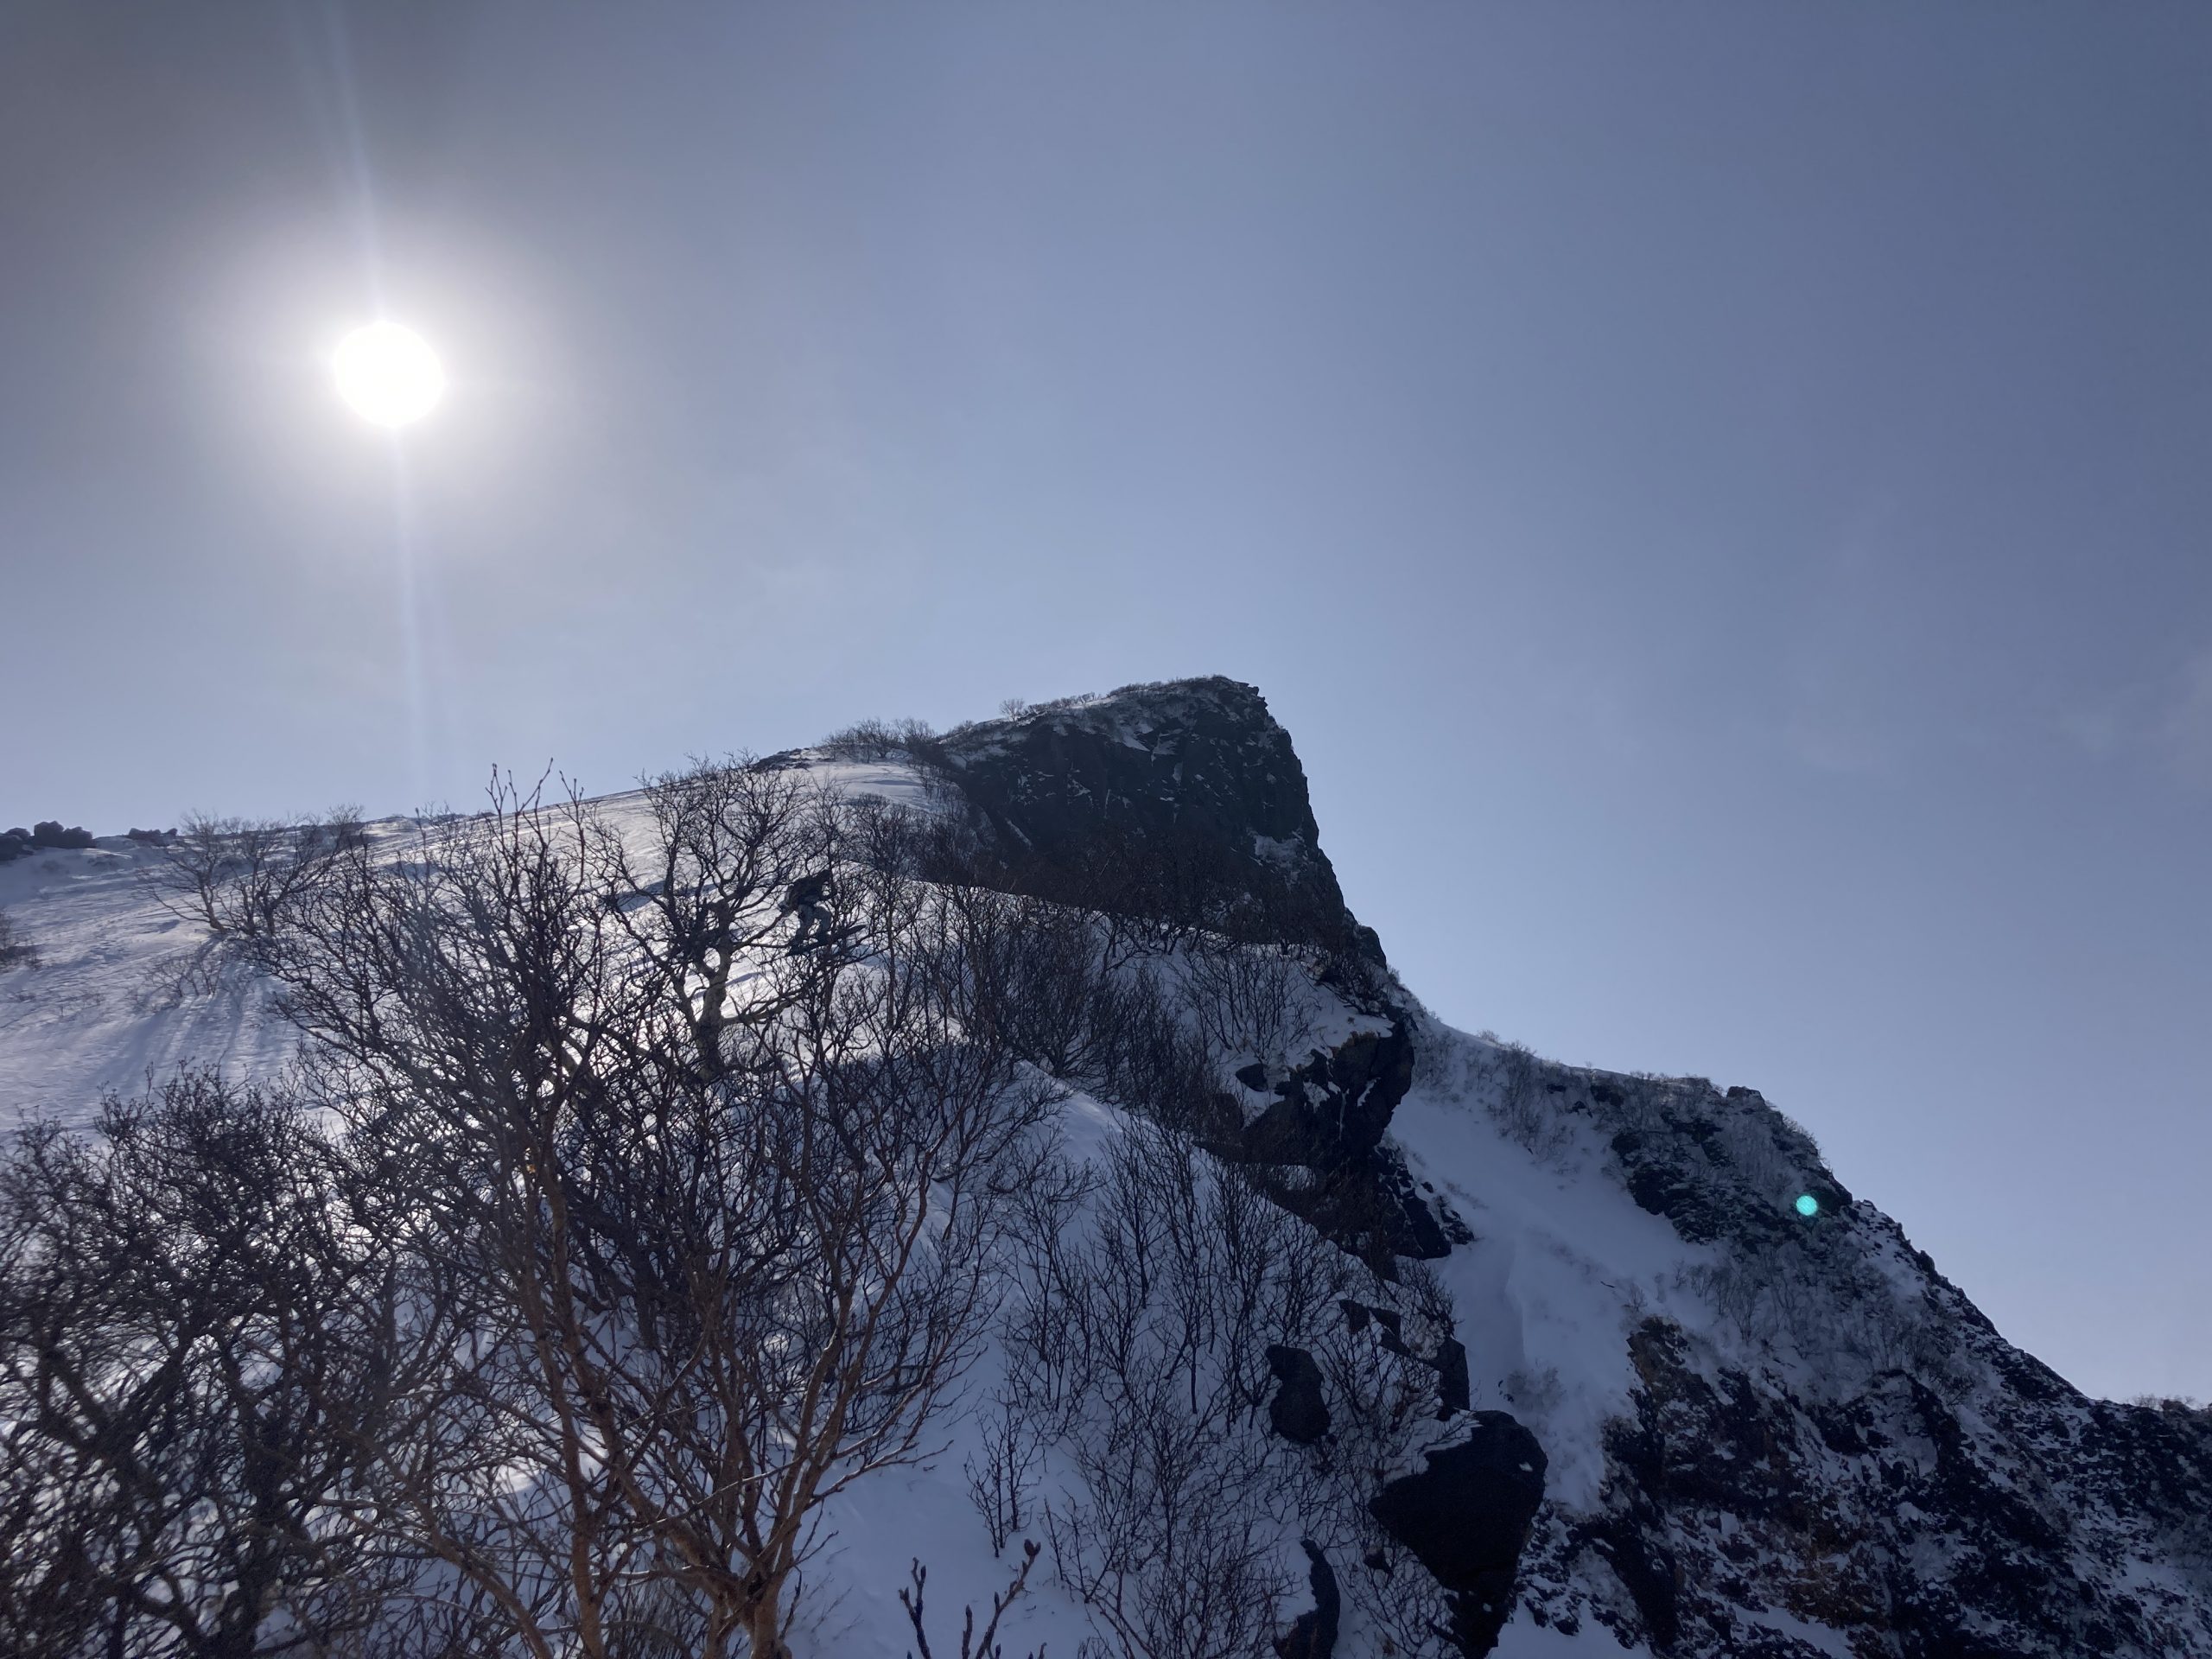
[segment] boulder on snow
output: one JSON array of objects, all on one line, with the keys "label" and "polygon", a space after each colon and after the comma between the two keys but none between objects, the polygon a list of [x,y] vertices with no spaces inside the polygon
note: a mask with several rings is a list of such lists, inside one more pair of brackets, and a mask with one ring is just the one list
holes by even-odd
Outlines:
[{"label": "boulder on snow", "polygon": [[1294,1444],[1309,1445],[1317,1442],[1328,1432],[1332,1420],[1324,1397],[1322,1372],[1310,1351],[1274,1344],[1266,1350],[1269,1369],[1281,1385],[1269,1404],[1269,1419],[1274,1433]]},{"label": "boulder on snow", "polygon": [[1273,1643],[1279,1659],[1332,1659],[1341,1613],[1341,1594],[1335,1573],[1324,1552],[1309,1538],[1300,1541],[1309,1560],[1309,1583],[1314,1606],[1300,1615],[1287,1632]]},{"label": "boulder on snow", "polygon": [[58,821],[41,821],[34,825],[31,834],[32,846],[43,849],[81,849],[92,847],[94,839],[91,832],[79,826],[66,828]]},{"label": "boulder on snow", "polygon": [[1535,1436],[1508,1413],[1487,1411],[1474,1414],[1472,1430],[1465,1440],[1428,1453],[1424,1471],[1390,1482],[1370,1502],[1370,1511],[1389,1535],[1407,1548],[1445,1590],[1452,1608],[1452,1636],[1468,1659],[1489,1654],[1510,1610],[1515,1569],[1541,1498],[1548,1459]]},{"label": "boulder on snow", "polygon": [[[1358,1032],[1331,1051],[1313,1050],[1308,1059],[1271,1085],[1278,1099],[1245,1127],[1241,1155],[1249,1161],[1301,1163],[1321,1168],[1355,1163],[1380,1147],[1395,1107],[1412,1088],[1414,1050],[1409,1021],[1401,1014],[1387,1033]],[[1238,1072],[1238,1080],[1258,1092],[1269,1085],[1265,1069],[1255,1066]],[[1257,1083],[1246,1074],[1257,1071]]]},{"label": "boulder on snow", "polygon": [[1468,1358],[1465,1346],[1455,1338],[1447,1337],[1441,1340],[1433,1362],[1439,1373],[1440,1418],[1447,1418],[1454,1413],[1471,1410],[1471,1387]]}]

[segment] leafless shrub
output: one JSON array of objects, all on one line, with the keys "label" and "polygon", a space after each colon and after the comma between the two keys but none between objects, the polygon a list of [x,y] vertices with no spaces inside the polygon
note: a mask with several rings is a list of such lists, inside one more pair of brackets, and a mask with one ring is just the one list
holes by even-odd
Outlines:
[{"label": "leafless shrub", "polygon": [[1573,1126],[1554,1103],[1554,1097],[1543,1087],[1542,1064],[1527,1046],[1510,1041],[1499,1043],[1479,1071],[1479,1081],[1491,1116],[1503,1135],[1533,1155],[1544,1160],[1556,1157],[1573,1142]]},{"label": "leafless shrub", "polygon": [[982,1456],[963,1463],[969,1494],[985,1522],[995,1556],[1002,1553],[1007,1541],[1029,1522],[1032,1498],[1042,1459],[1042,1438],[1030,1414],[1019,1408],[1014,1400],[1001,1391],[992,1400],[992,1414],[982,1426]]},{"label": "leafless shrub", "polygon": [[[1004,1659],[1004,1649],[996,1638],[998,1624],[1007,1611],[1026,1591],[1028,1575],[1039,1554],[1039,1547],[1032,1541],[1025,1544],[1022,1561],[1007,1589],[993,1597],[989,1619],[979,1638],[974,1630],[974,1608],[964,1607],[958,1659]],[[934,1659],[928,1638],[925,1617],[925,1568],[917,1557],[910,1567],[910,1586],[901,1588],[898,1596],[913,1629],[920,1659]],[[1029,1659],[1045,1659],[1043,1649],[1039,1649]]]},{"label": "leafless shrub", "polygon": [[1764,1247],[1733,1242],[1722,1259],[1683,1269],[1683,1282],[1707,1300],[1746,1342],[1763,1348],[1788,1346],[1816,1365],[1816,1374],[1838,1379],[1843,1387],[1852,1379],[1901,1369],[1927,1378],[1957,1378],[1960,1359],[1946,1325],[1923,1300],[1906,1298],[1878,1268],[1860,1259],[1832,1260],[1793,1240]]},{"label": "leafless shrub", "polygon": [[2142,1393],[2132,1397],[2129,1403],[2135,1407],[2187,1421],[2198,1418],[2212,1418],[2212,1403],[2189,1396],[2164,1396],[2152,1393]]},{"label": "leafless shrub", "polygon": [[1198,1154],[1173,1133],[1137,1122],[1119,1144],[1097,1199],[1090,1236],[1075,1243],[1057,1233],[1036,1241],[1031,1291],[1013,1322],[1010,1385],[1038,1421],[1052,1423],[1083,1483],[1082,1494],[1047,1509],[1046,1527],[1059,1579],[1107,1624],[1125,1659],[1217,1658],[1263,1652],[1290,1585],[1277,1559],[1282,1505],[1264,1478],[1271,1451],[1256,1416],[1269,1385],[1262,1354],[1286,1321],[1299,1331],[1324,1299],[1292,1294],[1274,1274],[1313,1265],[1301,1251],[1269,1261],[1260,1248],[1269,1220],[1287,1220],[1236,1181],[1209,1181]]},{"label": "leafless shrub", "polygon": [[1265,1062],[1283,1062],[1300,1055],[1313,1035],[1310,1008],[1314,973],[1285,946],[1242,944],[1207,938],[1188,951],[1187,988],[1201,1033],[1225,1055],[1255,1055]]},{"label": "leafless shrub", "polygon": [[926,722],[911,718],[891,721],[867,719],[827,736],[816,747],[834,759],[868,761],[932,758],[938,750],[938,738],[933,728]]},{"label": "leafless shrub", "polygon": [[230,958],[257,958],[283,925],[289,908],[309,888],[329,860],[365,844],[358,807],[341,806],[323,816],[296,822],[189,815],[168,844],[166,856],[150,873],[154,897],[170,912],[202,927],[212,949],[194,965],[205,977]]},{"label": "leafless shrub", "polygon": [[1565,1395],[1556,1367],[1547,1366],[1532,1370],[1515,1369],[1503,1380],[1504,1396],[1517,1408],[1541,1420],[1557,1408]]},{"label": "leafless shrub", "polygon": [[13,967],[36,967],[41,959],[35,945],[24,936],[14,918],[6,911],[0,911],[0,969]]},{"label": "leafless shrub", "polygon": [[[1133,1119],[1116,1144],[1077,1232],[1058,1224],[1028,1234],[1023,1289],[1005,1322],[1009,1407],[1055,1443],[1081,1478],[1080,1489],[1045,1505],[1046,1531],[1058,1577],[1111,1634],[1110,1651],[1126,1659],[1236,1658],[1268,1653],[1297,1586],[1283,1554],[1286,1540],[1316,1535],[1344,1548],[1374,1529],[1363,1507],[1380,1474],[1438,1421],[1434,1373],[1404,1347],[1387,1348],[1377,1328],[1351,1332],[1338,1309],[1347,1295],[1403,1309],[1405,1328],[1424,1344],[1450,1328],[1449,1305],[1432,1279],[1402,1291],[1388,1286],[1173,1129]],[[1305,1347],[1320,1360],[1335,1427],[1324,1446],[1302,1450],[1271,1433],[1266,1408],[1275,1386],[1265,1355],[1274,1343]]]},{"label": "leafless shrub", "polygon": [[1093,918],[1069,906],[972,887],[948,887],[945,902],[956,908],[980,946],[969,963],[969,1018],[999,1033],[1017,1052],[1057,1077],[1069,1079],[1093,1075],[1100,1059],[1097,1001],[1107,973],[1102,931]]},{"label": "leafless shrub", "polygon": [[1148,964],[1102,979],[1090,1007],[1090,1055],[1092,1065],[1085,1079],[1100,1094],[1166,1126],[1186,1132],[1201,1131],[1224,1110],[1216,1064],[1218,1057],[1172,993],[1169,982]]}]

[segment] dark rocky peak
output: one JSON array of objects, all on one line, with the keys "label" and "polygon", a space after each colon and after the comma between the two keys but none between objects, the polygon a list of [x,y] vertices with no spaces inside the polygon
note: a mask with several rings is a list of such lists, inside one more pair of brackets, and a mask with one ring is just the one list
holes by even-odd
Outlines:
[{"label": "dark rocky peak", "polygon": [[928,755],[958,789],[978,836],[1027,886],[1058,897],[1114,897],[1154,912],[1268,937],[1348,949],[1379,964],[1380,944],[1352,918],[1319,840],[1304,772],[1290,738],[1255,688],[1222,677],[1145,684],[1018,709],[1000,719],[964,726],[930,745]]}]

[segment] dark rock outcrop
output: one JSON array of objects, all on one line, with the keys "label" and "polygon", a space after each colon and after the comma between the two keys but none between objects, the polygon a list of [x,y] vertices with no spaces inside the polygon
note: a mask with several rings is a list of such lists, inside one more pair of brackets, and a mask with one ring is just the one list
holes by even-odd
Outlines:
[{"label": "dark rock outcrop", "polygon": [[1506,1412],[1476,1412],[1467,1438],[1427,1454],[1425,1470],[1388,1483],[1370,1503],[1370,1510],[1391,1537],[1405,1547],[1446,1592],[1452,1611],[1452,1637],[1468,1659],[1489,1653],[1512,1607],[1516,1565],[1543,1497],[1546,1456],[1532,1433]]},{"label": "dark rock outcrop", "polygon": [[1271,1091],[1276,1098],[1214,1150],[1232,1160],[1310,1171],[1311,1179],[1281,1185],[1274,1196],[1287,1207],[1382,1270],[1394,1255],[1428,1261],[1442,1257],[1465,1231],[1456,1217],[1416,1187],[1385,1135],[1393,1112],[1410,1088],[1414,1071],[1409,1017],[1393,1007],[1389,1031],[1358,1033],[1332,1051],[1318,1051],[1270,1086],[1263,1069],[1248,1066],[1238,1079],[1255,1093]]},{"label": "dark rock outcrop", "polygon": [[1265,1357],[1279,1386],[1268,1406],[1270,1425],[1276,1434],[1294,1444],[1311,1446],[1328,1433],[1332,1420],[1323,1395],[1323,1375],[1313,1354],[1305,1349],[1278,1344],[1268,1346]]},{"label": "dark rock outcrop", "polygon": [[1334,1166],[1365,1158],[1380,1146],[1394,1110],[1412,1086],[1414,1056],[1408,1020],[1400,1014],[1387,1033],[1358,1033],[1331,1052],[1319,1052],[1272,1087],[1277,1099],[1243,1128],[1243,1152],[1248,1160]]},{"label": "dark rock outcrop", "polygon": [[[1389,1276],[1398,1256],[1434,1260],[1469,1234],[1438,1199],[1420,1192],[1384,1132],[1414,1074],[1413,1023],[1374,936],[1351,916],[1319,839],[1303,771],[1290,740],[1255,688],[1223,677],[1142,685],[1027,709],[937,736],[918,725],[857,727],[811,753],[904,760],[929,775],[953,817],[940,818],[924,863],[933,877],[1037,896],[1102,913],[1145,918],[1256,946],[1288,945],[1354,1008],[1386,1023],[1312,1054],[1277,1078],[1255,1062],[1237,1075],[1250,1091],[1275,1096],[1254,1117],[1218,1084],[1170,1065],[1143,1082],[1149,1097],[1123,1103],[1190,1125],[1216,1155],[1261,1167],[1260,1181],[1278,1201]],[[809,765],[809,752],[791,752],[759,763],[777,767]],[[1043,1052],[1031,1057],[1057,1071],[1058,1061]]]},{"label": "dark rock outcrop", "polygon": [[[2101,1510],[2116,1500],[2158,1520],[2174,1560],[2200,1559],[2212,1526],[2188,1491],[2212,1478],[2212,1419],[2191,1412],[2095,1405],[2077,1428],[2080,1462],[2091,1478],[2078,1487],[2035,1455],[2031,1414],[1955,1400],[1899,1370],[1847,1403],[1808,1398],[1772,1374],[1705,1373],[1681,1329],[1655,1318],[1634,1332],[1630,1349],[1639,1380],[1636,1415],[1608,1428],[1605,1506],[1536,1551],[1534,1576],[1542,1581],[1584,1554],[1624,1588],[1634,1618],[1618,1630],[1663,1655],[1733,1656],[1764,1634],[1753,1614],[1778,1605],[1789,1617],[1841,1632],[1857,1652],[1919,1659],[1988,1659],[2012,1654],[2161,1654],[2194,1651],[2179,1634],[2177,1586],[2110,1580],[2101,1569],[2114,1538]],[[2107,1451],[2133,1473],[2088,1502]]]},{"label": "dark rock outcrop", "polygon": [[1341,1614],[1341,1593],[1335,1573],[1324,1552],[1311,1539],[1300,1541],[1309,1560],[1309,1585],[1314,1605],[1299,1616],[1288,1631],[1274,1643],[1278,1659],[1332,1659]]},{"label": "dark rock outcrop", "polygon": [[[1803,1132],[1750,1089],[1719,1090],[1705,1080],[1611,1077],[1549,1066],[1561,1095],[1593,1116],[1628,1193],[1711,1255],[1697,1281],[1721,1321],[1718,1334],[1647,1316],[1630,1334],[1633,1410],[1605,1430],[1605,1486],[1592,1511],[1541,1510],[1522,1556],[1519,1592],[1531,1621],[1571,1632],[1592,1620],[1668,1659],[1810,1659],[1817,1649],[1780,1628],[1794,1622],[1831,1631],[1863,1659],[1978,1659],[2062,1654],[2149,1659],[2212,1651],[2212,1413],[2183,1404],[2126,1406],[2090,1400],[2008,1342],[1891,1220],[1837,1183]],[[1811,1217],[1793,1207],[1801,1192],[1817,1200]]]},{"label": "dark rock outcrop", "polygon": [[966,802],[975,828],[1024,885],[1047,896],[1085,899],[1109,891],[1124,906],[1156,914],[1235,923],[1250,936],[1318,944],[1381,963],[1380,941],[1353,919],[1319,840],[1303,771],[1289,737],[1254,687],[1218,677],[1122,688],[1107,696],[1067,699],[960,728],[933,744],[930,756]]},{"label": "dark rock outcrop", "polygon": [[[1646,1211],[1666,1217],[1687,1242],[1703,1244],[1722,1240],[1754,1250],[1772,1248],[1805,1232],[1805,1220],[1789,1206],[1801,1192],[1814,1196],[1817,1216],[1834,1217],[1851,1205],[1853,1195],[1824,1166],[1808,1138],[1751,1089],[1732,1088],[1724,1096],[1701,1077],[1635,1086],[1634,1096],[1619,1086],[1599,1083],[1591,1091],[1593,1101],[1631,1120],[1611,1136],[1611,1146],[1630,1196]],[[1801,1172],[1790,1192],[1747,1192],[1740,1171],[1746,1144],[1761,1147]]]},{"label": "dark rock outcrop", "polygon": [[1471,1385],[1467,1350],[1454,1338],[1444,1338],[1433,1361],[1439,1373],[1440,1416],[1448,1418],[1452,1414],[1471,1410]]}]

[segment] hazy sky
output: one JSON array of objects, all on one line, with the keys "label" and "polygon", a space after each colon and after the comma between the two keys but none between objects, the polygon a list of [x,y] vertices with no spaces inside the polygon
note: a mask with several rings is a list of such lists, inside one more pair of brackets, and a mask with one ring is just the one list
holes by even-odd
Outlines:
[{"label": "hazy sky", "polygon": [[[869,714],[954,721],[1001,702],[1205,671],[1255,681],[1295,736],[1347,893],[1432,1007],[1569,1060],[1754,1084],[1815,1130],[1845,1182],[1891,1211],[2012,1337],[2094,1391],[2212,1394],[2212,9],[2192,5],[1198,5],[112,7],[12,1],[0,34],[0,826],[54,816],[109,833],[181,813],[470,803],[493,761],[613,788],[694,753],[788,747]],[[346,327],[384,312],[422,331],[454,376],[447,404],[396,446],[337,403],[327,355]]]}]

